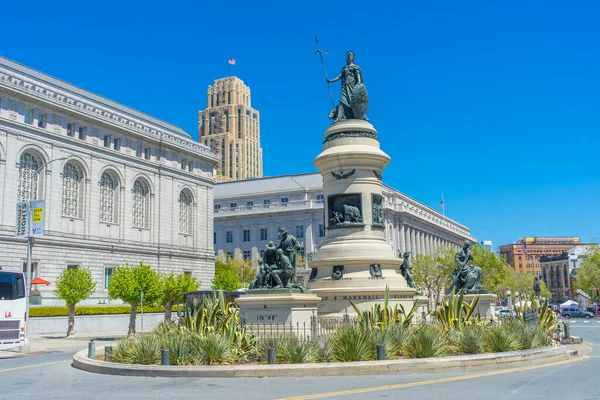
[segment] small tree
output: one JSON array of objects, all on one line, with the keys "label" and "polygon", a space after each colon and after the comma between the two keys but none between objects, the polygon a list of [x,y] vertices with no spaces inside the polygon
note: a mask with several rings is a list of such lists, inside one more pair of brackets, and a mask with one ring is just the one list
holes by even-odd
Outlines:
[{"label": "small tree", "polygon": [[230,265],[222,262],[221,260],[217,259],[215,262],[215,276],[213,280],[213,284],[212,288],[216,290],[237,290],[241,286],[239,281],[238,276],[233,270]]},{"label": "small tree", "polygon": [[577,271],[575,282],[576,288],[583,290],[586,294],[591,292],[594,296],[596,288],[600,288],[600,246],[594,244],[587,247],[587,253],[581,264],[581,266]]},{"label": "small tree", "polygon": [[161,283],[158,275],[151,267],[140,262],[140,266],[118,266],[114,271],[111,278],[109,289],[109,296],[112,300],[118,298],[131,305],[128,336],[136,334],[136,323],[137,307],[141,302],[143,293],[143,304],[148,306],[155,305],[162,297]]},{"label": "small tree", "polygon": [[451,250],[447,249],[443,249],[441,253],[436,257],[426,256],[420,254],[416,256],[412,264],[413,268],[413,277],[418,288],[426,291],[428,295],[430,307],[433,309],[439,302],[442,291],[449,285],[453,263],[445,258],[451,257]]},{"label": "small tree", "polygon": [[68,322],[67,337],[72,336],[74,332],[75,305],[81,301],[86,299],[94,292],[96,285],[92,278],[91,270],[88,268],[82,268],[79,267],[71,269],[67,269],[63,271],[56,281],[56,288],[54,292],[57,297],[65,301],[69,311]]},{"label": "small tree", "polygon": [[171,320],[172,312],[172,308],[175,304],[179,304],[183,302],[185,293],[197,290],[200,285],[200,281],[188,274],[179,274],[171,273],[162,275],[161,279],[162,283],[161,284],[163,295],[161,303],[164,307],[165,313],[164,317],[166,321]]}]

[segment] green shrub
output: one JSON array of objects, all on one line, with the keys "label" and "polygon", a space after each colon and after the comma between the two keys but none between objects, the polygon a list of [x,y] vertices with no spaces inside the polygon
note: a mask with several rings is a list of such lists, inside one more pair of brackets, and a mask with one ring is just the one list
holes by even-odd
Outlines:
[{"label": "green shrub", "polygon": [[113,347],[112,354],[112,358],[113,362],[130,364],[133,363],[132,351],[133,345],[136,339],[135,337],[131,337],[118,340],[116,344]]},{"label": "green shrub", "polygon": [[330,340],[333,357],[337,360],[342,362],[355,361],[366,361],[376,359],[376,353],[377,337],[368,331],[364,333],[359,327],[349,326],[344,326],[334,333]]},{"label": "green shrub", "polygon": [[294,336],[283,339],[277,349],[277,363],[288,364],[313,363],[320,361],[319,353],[319,349],[317,345],[309,341],[303,341]]},{"label": "green shrub", "polygon": [[448,353],[448,341],[443,332],[435,326],[429,325],[423,325],[411,331],[403,349],[405,355],[411,358],[425,358],[446,356]]},{"label": "green shrub", "polygon": [[478,354],[483,353],[485,349],[484,342],[484,332],[482,328],[475,326],[466,326],[458,333],[457,342],[457,346],[460,352],[467,354]]},{"label": "green shrub", "polygon": [[384,344],[385,348],[386,356],[389,359],[401,356],[403,352],[403,347],[408,337],[409,330],[405,324],[395,324],[389,326],[381,332],[378,338],[378,344]]},{"label": "green shrub", "polygon": [[318,350],[319,358],[322,362],[331,362],[333,359],[333,355],[329,339],[325,336],[318,336],[314,341],[316,345]]},{"label": "green shrub", "polygon": [[161,339],[162,347],[169,350],[170,364],[173,365],[187,365],[191,363],[192,355],[191,357],[189,336],[173,332],[171,332],[159,338]]},{"label": "green shrub", "polygon": [[517,350],[519,347],[519,340],[518,336],[514,330],[501,326],[495,326],[488,329],[485,333],[485,346],[488,351],[495,352],[503,352]]},{"label": "green shrub", "polygon": [[[129,305],[122,306],[75,306],[75,315],[101,315],[124,314],[128,314],[130,311],[130,307]],[[30,308],[30,317],[45,317],[68,316],[68,308],[65,306],[38,306]],[[150,307],[144,306],[143,309],[144,313],[160,313],[164,312],[164,308],[161,306]],[[183,310],[183,306],[178,305],[178,306],[173,307],[173,310]],[[141,312],[143,308],[138,306],[136,311]]]},{"label": "green shrub", "polygon": [[205,336],[197,333],[190,333],[189,339],[190,353],[191,359],[194,364],[206,365],[223,364],[230,364],[235,360],[234,353],[231,348],[231,345],[227,337],[211,333]]}]

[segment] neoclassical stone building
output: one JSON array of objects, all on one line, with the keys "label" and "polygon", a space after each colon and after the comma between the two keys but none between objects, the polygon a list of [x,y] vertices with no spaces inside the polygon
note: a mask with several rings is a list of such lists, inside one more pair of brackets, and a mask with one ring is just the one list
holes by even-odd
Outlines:
[{"label": "neoclassical stone building", "polygon": [[[33,199],[44,199],[46,203],[45,235],[35,239],[33,254],[33,275],[54,282],[63,269],[78,265],[91,267],[97,284],[95,293],[87,303],[108,305],[107,290],[112,272],[117,265],[144,262],[161,272],[175,271],[190,273],[202,280],[202,287],[209,287],[214,276],[213,221],[213,169],[220,159],[206,146],[196,142],[180,128],[7,59],[0,56],[0,266],[3,270],[22,271],[27,256],[25,239],[15,239],[16,203]],[[43,304],[55,304],[52,285],[40,288]]]},{"label": "neoclassical stone building", "polygon": [[[322,176],[319,172],[303,174],[271,177],[233,182],[217,183],[215,187],[214,215],[215,219],[214,245],[216,253],[255,260],[262,256],[266,245],[271,240],[278,243],[279,239],[277,233],[278,228],[283,226],[293,235],[297,237],[302,246],[301,252],[306,255],[307,261],[318,249],[319,243],[325,238],[324,201]],[[443,245],[462,245],[465,240],[476,241],[468,228],[443,216],[430,208],[384,184],[382,189],[387,240],[397,255],[397,251],[411,251],[413,257],[418,254],[433,255]]]}]

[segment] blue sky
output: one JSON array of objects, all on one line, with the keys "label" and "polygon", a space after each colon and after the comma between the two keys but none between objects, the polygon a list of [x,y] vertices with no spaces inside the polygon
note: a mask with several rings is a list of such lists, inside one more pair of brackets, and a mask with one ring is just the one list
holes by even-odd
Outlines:
[{"label": "blue sky", "polygon": [[[238,60],[232,72],[252,87],[252,105],[260,111],[265,176],[315,171],[312,161],[319,153],[331,104],[315,48],[314,36],[319,35],[330,77],[343,67],[345,50],[354,49],[370,95],[369,118],[380,134],[381,147],[393,158],[384,175],[384,182],[438,210],[443,189],[448,216],[469,227],[478,240],[492,239],[495,247],[524,236],[547,235],[580,235],[584,242],[600,238],[600,162],[597,155],[600,147],[600,3],[592,1],[565,2],[555,1],[367,2],[363,1],[243,2],[103,2],[57,1],[52,3],[30,0],[26,9],[17,1],[3,3],[1,55],[178,125],[197,138],[197,111],[206,107],[206,86],[227,74],[227,56]],[[337,102],[340,84],[331,87]]]}]

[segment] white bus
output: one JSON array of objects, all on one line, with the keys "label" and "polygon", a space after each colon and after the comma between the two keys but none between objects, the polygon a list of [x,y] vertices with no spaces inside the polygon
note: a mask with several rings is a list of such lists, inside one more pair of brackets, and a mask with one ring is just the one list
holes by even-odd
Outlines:
[{"label": "white bus", "polygon": [[23,273],[19,273],[0,271],[0,350],[11,348],[20,347],[25,344],[26,303],[25,281]]}]

